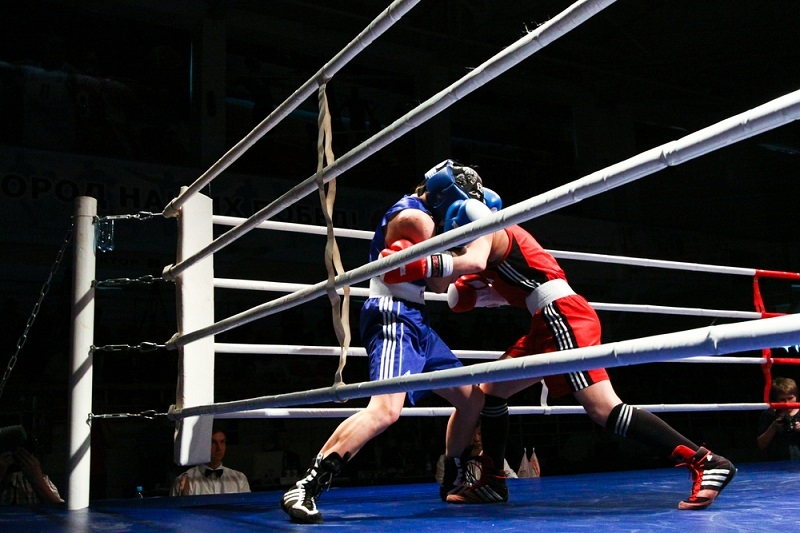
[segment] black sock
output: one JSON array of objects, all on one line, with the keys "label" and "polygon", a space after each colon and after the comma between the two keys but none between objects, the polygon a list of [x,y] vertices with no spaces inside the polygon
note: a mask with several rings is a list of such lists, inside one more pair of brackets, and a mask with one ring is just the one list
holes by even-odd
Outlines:
[{"label": "black sock", "polygon": [[484,408],[481,412],[481,430],[483,449],[483,453],[491,459],[496,469],[502,471],[504,466],[504,460],[506,447],[509,431],[509,420],[507,400],[502,398],[491,395],[486,395]]},{"label": "black sock", "polygon": [[677,445],[684,445],[696,452],[700,448],[652,413],[626,404],[621,403],[612,409],[606,424],[606,429],[618,435],[636,440],[654,447],[666,456],[671,456]]}]

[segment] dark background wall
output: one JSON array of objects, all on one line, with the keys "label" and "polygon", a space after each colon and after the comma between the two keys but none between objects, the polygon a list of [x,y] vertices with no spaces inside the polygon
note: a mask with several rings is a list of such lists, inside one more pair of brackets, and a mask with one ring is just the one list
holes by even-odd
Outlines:
[{"label": "dark background wall", "polygon": [[[384,2],[270,1],[34,1],[0,7],[0,190],[2,235],[3,363],[11,359],[67,231],[76,195],[98,197],[101,216],[162,210],[178,189],[196,178],[316,72],[385,8]],[[448,156],[478,166],[483,179],[511,205],[800,88],[796,27],[800,4],[792,1],[655,1],[618,2],[338,178],[337,226],[371,230],[384,207],[414,186],[426,169]],[[800,165],[800,130],[792,123],[525,223],[546,248],[790,271],[800,271],[795,213]],[[421,3],[334,77],[326,90],[334,117],[334,150],[341,156],[542,23],[560,14],[569,1],[447,1]],[[39,436],[41,454],[54,478],[64,486],[71,251],[67,251],[0,397],[3,425],[24,422]],[[218,214],[247,217],[316,170],[316,99],[311,97],[208,188]],[[571,284],[591,301],[752,310],[752,281],[740,277],[682,273],[563,260]],[[93,423],[93,497],[120,497],[142,483],[151,494],[161,494],[178,468],[171,464],[171,423],[129,418]],[[582,416],[515,417],[510,447],[535,447],[546,474],[664,465],[663,459],[610,437]],[[663,364],[611,370],[617,391],[629,403],[760,402],[764,380],[759,367]],[[279,484],[285,449],[302,469],[338,420],[229,420],[229,464],[247,472],[257,488]],[[176,353],[160,350],[147,353],[96,352],[94,413],[165,411],[174,400]],[[99,291],[96,345],[165,342],[175,331],[173,286],[156,284]],[[271,235],[248,236],[216,260],[217,276],[308,283],[324,279],[321,239]],[[217,401],[330,385],[337,363],[329,357],[217,356]],[[443,419],[405,419],[362,451],[349,476],[356,482],[418,479],[443,448]],[[155,275],[174,260],[175,221],[158,218],[116,224],[116,250],[98,254],[98,279]],[[328,302],[317,301],[219,337],[219,341],[334,345]],[[755,460],[755,412],[669,413],[663,417],[689,436],[739,460]],[[437,326],[454,348],[501,350],[523,332],[528,319],[515,313],[450,315],[442,304],[431,304]],[[601,312],[606,342],[705,326],[723,319]],[[797,312],[798,285],[783,281],[763,286],[769,311]],[[224,317],[261,303],[272,296],[237,292],[217,295],[217,316]],[[318,200],[312,195],[275,218],[286,221],[321,223]],[[364,241],[340,242],[347,269],[367,259]],[[345,375],[349,383],[366,379],[365,362],[352,357]],[[538,402],[538,390],[514,398],[517,405]],[[798,379],[796,369],[779,368]]]}]

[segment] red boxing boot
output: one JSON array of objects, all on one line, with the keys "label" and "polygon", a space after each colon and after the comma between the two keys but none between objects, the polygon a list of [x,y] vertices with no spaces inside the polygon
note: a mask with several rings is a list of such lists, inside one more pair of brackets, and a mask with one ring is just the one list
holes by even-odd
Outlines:
[{"label": "red boxing boot", "polygon": [[679,503],[678,510],[701,510],[710,506],[719,494],[736,475],[737,470],[730,461],[721,456],[713,454],[705,448],[701,447],[695,452],[683,445],[678,445],[673,452],[671,458],[682,461],[675,466],[687,466],[690,471],[693,483],[691,496]]}]

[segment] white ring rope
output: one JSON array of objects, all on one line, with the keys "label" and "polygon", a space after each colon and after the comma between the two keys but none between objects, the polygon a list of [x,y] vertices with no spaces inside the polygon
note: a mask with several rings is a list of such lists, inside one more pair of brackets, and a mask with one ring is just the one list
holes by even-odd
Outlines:
[{"label": "white ring rope", "polygon": [[[760,271],[770,276],[770,271],[761,271],[754,268],[731,267],[697,263],[671,261],[593,253],[546,250],[557,258],[644,267],[747,276],[751,277]],[[696,316],[723,318],[756,319],[762,317],[761,313],[754,311],[721,310],[666,306],[593,302],[589,302],[596,310]],[[218,288],[282,292],[290,293],[309,287],[307,284],[214,278],[214,286]],[[266,221],[258,225],[256,229],[263,229],[320,235],[326,235],[326,228],[322,226]],[[344,237],[371,240],[375,232],[371,231],[334,228],[336,237]],[[214,215],[213,224],[235,226],[242,223],[245,218]],[[424,297],[428,301],[446,301],[446,295],[426,292]],[[353,296],[368,297],[368,288],[351,288]],[[786,273],[777,274],[792,274],[800,278],[800,274]]]},{"label": "white ring rope", "polygon": [[[280,230],[298,233],[302,233],[327,236],[327,228],[323,226],[272,221],[264,221],[256,226],[256,229]],[[342,228],[334,228],[334,233],[335,237],[356,238],[366,240],[371,240],[375,231],[358,230]],[[239,217],[232,217],[228,216],[214,215],[212,218],[213,223],[218,225],[237,226],[244,222],[246,219]]]},{"label": "white ring rope", "polygon": [[[315,346],[303,345],[269,344],[219,343],[214,343],[215,353],[259,354],[268,355],[303,355],[326,356],[338,356],[339,348],[334,346]],[[716,363],[764,365],[768,361],[762,357],[742,357],[736,356],[732,357],[716,356],[692,356],[665,362],[696,363]],[[489,360],[496,360],[503,355],[503,351],[483,350],[461,350],[453,349],[453,353],[460,359]],[[365,348],[356,346],[348,355],[367,357]]]},{"label": "white ring rope", "polygon": [[[672,261],[582,252],[577,252],[548,249],[547,251],[556,258],[626,265],[714,273],[751,276],[756,274],[758,269]],[[257,225],[256,229],[280,230],[292,232],[320,235],[326,235],[326,230],[324,226],[269,221],[265,221]],[[336,237],[346,237],[371,240],[374,235],[374,231],[358,230],[342,228],[334,228]],[[246,218],[215,215],[212,218],[214,224],[230,226],[236,226],[242,224]]]},{"label": "white ring rope", "polygon": [[[665,306],[646,304],[633,304],[589,302],[595,310],[610,311],[632,312],[654,314],[682,315],[723,318],[757,319],[762,317],[761,313],[753,311],[719,310],[687,307]],[[279,292],[286,292],[290,293],[302,290],[311,286],[307,284],[221,278],[214,278],[214,287],[228,289],[251,290]],[[447,295],[429,292],[425,292],[424,296],[427,301],[447,301]],[[351,294],[354,296],[369,297],[369,288],[351,288]]]},{"label": "white ring rope", "polygon": [[[362,408],[286,408],[282,409],[262,409],[214,415],[219,419],[294,418],[346,418],[362,410]],[[766,410],[771,406],[767,403],[737,403],[723,404],[714,403],[710,404],[639,404],[635,406],[650,412],[692,412]],[[581,406],[508,406],[509,415],[533,415],[585,414],[585,409]],[[407,407],[402,409],[400,415],[407,417],[438,417],[449,416],[455,409],[451,407],[437,407],[433,408],[415,407]]]},{"label": "white ring rope", "polygon": [[254,228],[261,222],[270,218],[298,200],[317,190],[319,180],[326,183],[444,110],[459,100],[487,83],[588,19],[617,0],[581,0],[474,69],[464,77],[427,100],[383,130],[354,148],[322,171],[308,178],[259,211],[240,225],[220,236],[201,250],[164,270],[164,277],[175,277],[187,268],[223,248]]},{"label": "white ring rope", "polygon": [[722,310],[686,307],[666,306],[647,304],[597,303],[599,302],[588,302],[593,306],[595,310],[628,312],[654,314],[693,316],[723,318],[756,319],[764,317],[761,312],[750,311]]},{"label": "white ring rope", "polygon": [[[574,181],[501,210],[486,217],[414,245],[404,250],[364,265],[336,277],[336,288],[359,283],[410,261],[513,224],[523,222],[620,186],[668,167],[677,165],[719,148],[756,135],[800,118],[800,91],[795,91],[679,139],[649,150],[638,155]],[[226,331],[240,325],[283,310],[320,296],[326,293],[326,282],[322,281],[307,288],[258,306],[195,331],[175,336],[167,343],[167,347],[178,347],[198,339]]]},{"label": "white ring rope", "polygon": [[214,179],[233,163],[247,150],[309,97],[313,95],[320,85],[328,81],[343,67],[377,38],[387,31],[390,27],[415,6],[421,0],[395,0],[352,41],[286,100],[282,103],[248,134],[225,154],[190,186],[167,205],[163,212],[163,216],[168,217],[176,216],[181,206],[193,195]]},{"label": "white ring rope", "polygon": [[555,258],[601,262],[626,265],[689,271],[712,273],[752,276],[756,274],[757,270],[752,268],[746,268],[673,261],[609,255],[580,252],[575,252],[556,250],[548,250]]},{"label": "white ring rope", "polygon": [[672,360],[693,355],[719,355],[773,347],[800,344],[800,315],[788,315],[739,323],[713,326],[680,332],[538,355],[476,364],[464,367],[387,379],[256,398],[183,408],[171,407],[169,417],[179,419],[192,416],[211,415],[271,407],[280,407],[359,398],[380,394],[435,389],[482,382],[488,377],[492,382],[557,374],[602,367],[606,368]]}]

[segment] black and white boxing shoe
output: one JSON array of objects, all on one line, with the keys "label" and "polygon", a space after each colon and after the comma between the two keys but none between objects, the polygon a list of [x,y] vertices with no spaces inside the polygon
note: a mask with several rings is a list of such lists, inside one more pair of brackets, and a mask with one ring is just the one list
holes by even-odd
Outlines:
[{"label": "black and white boxing shoe", "polygon": [[322,453],[316,457],[314,462],[301,479],[283,495],[280,506],[283,511],[288,514],[292,522],[304,524],[314,524],[323,522],[323,518],[316,505],[316,500],[320,495],[323,489],[329,487],[335,475],[339,474],[349,458],[349,453],[346,453],[344,458],[340,457],[338,453],[334,452],[323,458]]}]

